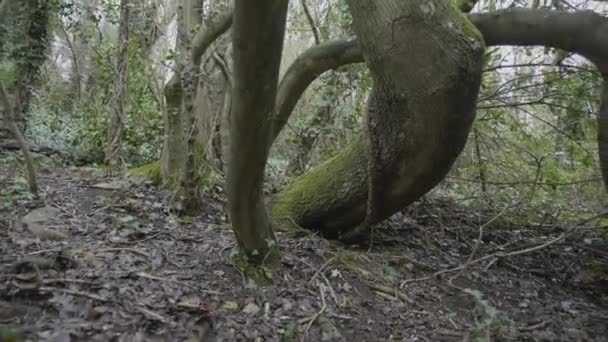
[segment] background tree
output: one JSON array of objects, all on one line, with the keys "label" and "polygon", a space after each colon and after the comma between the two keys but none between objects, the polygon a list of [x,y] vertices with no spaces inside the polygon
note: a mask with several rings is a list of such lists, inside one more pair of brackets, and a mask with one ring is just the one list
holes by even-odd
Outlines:
[{"label": "background tree", "polygon": [[128,71],[129,57],[128,53],[129,45],[129,32],[130,4],[129,0],[121,0],[120,7],[118,46],[117,54],[115,60],[115,70],[113,100],[112,107],[110,113],[106,151],[106,161],[111,171],[118,171],[123,170],[125,166],[125,162],[123,154],[123,142],[125,126],[125,113],[128,100]]},{"label": "background tree", "polygon": [[[232,147],[235,133],[245,131],[236,120],[234,105],[244,96],[235,92],[239,71],[235,70],[231,1],[180,2],[174,1],[131,0],[127,77],[130,101],[124,112],[123,158],[131,173],[143,175],[172,188],[181,213],[196,214],[201,190],[226,191],[234,204],[229,211],[243,246],[256,239],[259,248],[270,247],[260,241],[273,239],[269,228],[260,228],[262,238],[252,238],[259,227],[269,227],[262,213],[262,190],[269,202],[271,220],[278,229],[294,224],[333,236],[380,221],[431,190],[474,207],[491,207],[520,202],[523,195],[531,209],[522,220],[558,210],[563,217],[574,213],[561,204],[577,202],[577,210],[604,204],[599,185],[601,177],[594,140],[599,136],[601,155],[605,155],[605,101],[600,103],[606,60],[604,29],[606,18],[581,9],[605,13],[605,6],[596,2],[542,2],[458,1],[458,7],[473,11],[467,17],[483,36],[487,47],[484,58],[483,75],[472,132],[458,131],[462,135],[430,153],[435,141],[446,137],[435,123],[422,124],[404,139],[389,132],[400,127],[405,132],[412,127],[397,119],[418,120],[420,114],[395,115],[379,143],[389,152],[376,163],[370,163],[370,139],[366,111],[387,106],[366,101],[378,77],[368,65],[379,61],[364,61],[365,46],[359,44],[359,34],[348,2],[322,1],[295,2],[287,11],[285,42],[282,50],[273,107],[267,111],[260,125],[248,119],[241,124],[248,128],[260,128],[263,149],[240,135],[236,145],[256,150],[249,161],[247,150]],[[60,17],[49,26],[49,57],[39,70],[39,83],[27,112],[25,138],[60,151],[78,164],[105,163],[115,80],[114,54],[120,43],[120,7],[117,2],[91,0],[64,1]],[[369,215],[369,172],[377,165],[381,189],[390,208],[380,208],[377,215]],[[14,94],[15,67],[3,63],[9,92]],[[408,156],[406,140],[428,133],[427,138]],[[236,171],[229,164],[235,160],[238,166],[256,165],[249,170]],[[441,164],[430,172],[420,171],[431,162]],[[26,30],[5,31],[11,38]],[[266,124],[270,125],[270,141],[266,141]],[[1,43],[18,48],[7,38]],[[5,57],[15,49],[2,49]],[[243,222],[256,222],[246,229]],[[248,87],[259,89],[260,81]],[[260,252],[251,246],[243,250]],[[416,174],[435,177],[417,178]],[[303,174],[294,180],[289,176]],[[418,157],[420,162],[407,162]]]},{"label": "background tree", "polygon": [[[365,191],[367,180],[363,177],[354,182],[355,176],[348,170],[357,170],[363,165],[356,156],[365,155],[363,146],[355,144],[341,154],[301,177],[278,195],[272,210],[276,219],[288,217],[301,226],[314,227],[330,235],[334,235],[342,229],[348,229],[362,221],[365,216]],[[471,20],[482,33],[488,45],[545,45],[564,49],[579,53],[594,61],[601,71],[607,55],[601,37],[592,33],[602,29],[608,23],[603,17],[590,13],[568,13],[542,10],[513,9],[494,13],[492,15],[480,14],[470,15]],[[443,177],[431,178],[415,182],[417,190],[403,188],[403,193],[393,189],[392,197],[385,199],[389,203],[400,202],[391,210],[387,210],[381,217],[388,217],[397,210],[418,198],[437,184]],[[335,64],[323,65],[321,70],[311,67],[314,73],[319,73],[335,66],[351,62],[354,45],[345,42],[325,48],[326,56],[314,56],[319,60],[334,60]],[[603,154],[605,141],[600,139],[600,157],[605,160]],[[597,38],[589,40],[575,39],[578,35]],[[604,114],[600,109],[600,132]],[[302,88],[301,84],[293,91],[299,94]],[[435,159],[429,153],[424,160]],[[286,121],[281,116],[277,122],[282,123]],[[405,177],[406,169],[398,177]],[[310,74],[301,77],[305,80]],[[556,35],[555,31],[564,33]],[[308,63],[313,64],[309,59]]]}]

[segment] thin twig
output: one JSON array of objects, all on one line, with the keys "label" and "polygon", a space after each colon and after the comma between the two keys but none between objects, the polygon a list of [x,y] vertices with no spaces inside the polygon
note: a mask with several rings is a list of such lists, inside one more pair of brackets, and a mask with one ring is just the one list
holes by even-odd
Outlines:
[{"label": "thin twig", "polygon": [[97,295],[80,291],[76,290],[62,288],[48,287],[39,287],[38,289],[39,291],[48,292],[59,292],[70,295],[83,297],[102,302],[111,302],[111,300]]},{"label": "thin twig", "polygon": [[415,303],[415,301],[404,293],[394,288],[378,284],[368,283],[368,286],[374,290],[385,294],[390,295],[404,302],[411,304]]},{"label": "thin twig", "polygon": [[[466,265],[467,267],[484,261],[490,259],[498,259],[510,257],[534,252],[555,244],[571,234],[581,226],[596,219],[604,217],[608,217],[608,212],[603,212],[599,214],[575,224],[557,237],[545,243],[531,247],[506,253],[502,252],[498,252],[473,260]],[[465,267],[465,264],[454,268],[442,270],[435,273],[429,276],[420,278],[406,280],[402,282],[401,287],[405,286],[406,284],[429,280],[443,274],[459,271]]]},{"label": "thin twig", "polygon": [[312,325],[324,312],[326,308],[326,304],[324,288],[320,283],[319,288],[322,302],[322,306],[320,310],[311,317],[301,322],[303,323],[307,321],[308,321],[308,323],[304,331],[306,335],[310,329]]},{"label": "thin twig", "polygon": [[479,232],[478,237],[473,249],[466,262],[463,266],[461,270],[449,280],[449,283],[452,283],[452,281],[462,275],[470,265],[477,253],[482,242],[483,236],[484,228],[488,226],[504,215],[508,209],[514,206],[507,206],[500,212],[491,219],[482,225],[479,226]]},{"label": "thin twig", "polygon": [[336,255],[327,260],[315,273],[309,281],[309,284],[313,282],[320,273],[324,271],[326,267],[334,261],[337,257],[337,255]]},{"label": "thin twig", "polygon": [[119,251],[129,252],[149,259],[150,255],[138,249],[132,248],[103,248],[105,249],[100,249],[95,252],[101,253],[108,252],[121,252]]}]

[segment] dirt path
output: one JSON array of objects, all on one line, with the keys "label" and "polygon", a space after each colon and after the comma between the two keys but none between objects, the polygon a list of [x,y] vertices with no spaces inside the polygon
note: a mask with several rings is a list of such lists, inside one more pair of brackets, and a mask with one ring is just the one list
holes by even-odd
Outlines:
[{"label": "dirt path", "polygon": [[[74,170],[45,173],[39,178],[44,195],[43,202],[24,201],[0,210],[0,328],[5,331],[15,327],[27,341],[184,341],[212,341],[292,341],[452,341],[481,340],[487,333],[496,341],[608,341],[608,293],[605,280],[588,272],[591,262],[608,262],[606,242],[585,226],[570,238],[533,253],[498,259],[491,258],[471,266],[449,285],[456,272],[435,273],[463,265],[476,245],[479,225],[490,219],[438,201],[419,203],[383,226],[371,254],[364,250],[348,249],[304,232],[278,234],[283,255],[281,271],[274,276],[275,286],[262,289],[249,287],[232,263],[234,240],[222,210],[221,194],[206,197],[205,214],[185,220],[167,213],[167,194],[147,185],[116,179],[109,179]],[[477,257],[536,246],[564,232],[568,225],[527,229],[514,227],[486,228]],[[23,225],[23,217],[33,209],[47,206],[49,217]],[[0,193],[7,194],[11,180],[4,178]]]}]

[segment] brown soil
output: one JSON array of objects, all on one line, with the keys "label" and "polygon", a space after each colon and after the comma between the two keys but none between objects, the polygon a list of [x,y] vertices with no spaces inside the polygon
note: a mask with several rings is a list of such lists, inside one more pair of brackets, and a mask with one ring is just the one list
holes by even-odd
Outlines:
[{"label": "brown soil", "polygon": [[[224,214],[221,190],[205,195],[205,210],[199,217],[180,218],[167,211],[170,195],[147,184],[129,181],[121,190],[105,190],[94,186],[114,180],[76,170],[55,170],[40,175],[41,201],[13,198],[13,202],[0,211],[0,341],[7,340],[7,330],[16,329],[22,341],[257,341],[485,341],[608,341],[608,290],[605,273],[596,273],[597,266],[608,263],[607,243],[592,226],[598,221],[514,227],[501,219],[483,229],[482,243],[476,243],[480,226],[495,216],[463,209],[445,200],[423,200],[377,228],[372,252],[327,241],[305,231],[277,234],[282,252],[282,268],[274,276],[274,286],[259,288],[249,286],[233,263],[235,243]],[[45,224],[46,229],[61,231],[68,240],[49,239],[33,234],[20,220],[35,207],[57,207],[61,212]],[[472,251],[477,249],[475,258],[537,247],[567,231],[567,238],[536,251],[514,256],[498,255],[470,265],[464,271],[443,272],[466,264]],[[0,193],[5,203],[14,185],[14,177],[0,177]]]}]

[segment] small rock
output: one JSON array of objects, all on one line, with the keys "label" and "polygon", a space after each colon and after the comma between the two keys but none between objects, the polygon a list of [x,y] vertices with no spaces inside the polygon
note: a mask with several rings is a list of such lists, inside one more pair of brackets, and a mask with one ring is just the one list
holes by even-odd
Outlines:
[{"label": "small rock", "polygon": [[229,311],[233,311],[238,309],[238,305],[236,302],[232,301],[226,301],[221,307],[222,310]]},{"label": "small rock", "polygon": [[97,183],[91,187],[96,188],[104,190],[121,190],[129,187],[129,185],[128,181],[122,180],[114,180],[110,182],[105,183],[107,182]]},{"label": "small rock", "polygon": [[534,341],[543,342],[547,342],[554,341],[558,340],[558,336],[552,331],[548,330],[544,330],[542,331],[538,331],[533,333],[533,335]]},{"label": "small rock", "polygon": [[62,241],[70,239],[66,234],[62,233],[62,232],[47,228],[40,224],[36,223],[29,223],[28,226],[29,231],[42,241]]},{"label": "small rock", "polygon": [[253,303],[248,303],[242,311],[244,313],[250,315],[256,315],[261,310],[260,307]]},{"label": "small rock", "polygon": [[44,207],[35,209],[31,211],[26,215],[22,218],[22,222],[26,224],[38,223],[45,222],[49,220],[57,217],[61,212],[61,210],[50,206],[46,206]]},{"label": "small rock", "polygon": [[589,339],[589,338],[585,332],[581,330],[574,328],[570,328],[566,329],[566,334],[569,338],[570,340],[575,341],[585,341]]}]

